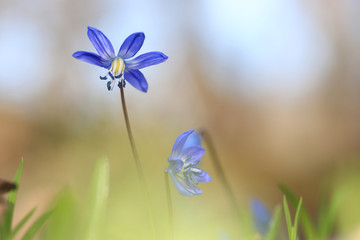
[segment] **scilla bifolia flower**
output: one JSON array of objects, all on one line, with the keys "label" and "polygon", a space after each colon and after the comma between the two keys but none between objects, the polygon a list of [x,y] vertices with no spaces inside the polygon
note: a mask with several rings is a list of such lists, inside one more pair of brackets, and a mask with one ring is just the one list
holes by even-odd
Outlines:
[{"label": "scilla bifolia flower", "polygon": [[100,79],[105,80],[109,79],[107,86],[108,90],[112,90],[116,83],[117,83],[120,88],[122,82],[125,86],[125,80],[129,82],[134,87],[143,92],[147,92],[148,86],[146,79],[139,69],[164,62],[168,57],[163,53],[154,51],[146,53],[134,58],[135,54],[139,51],[143,44],[145,37],[144,33],[140,32],[131,34],[122,44],[117,55],[115,55],[114,49],[108,38],[99,30],[95,28],[89,27],[87,33],[90,40],[98,53],[98,54],[82,51],[78,51],[73,54],[74,58],[108,69],[108,73],[104,76],[100,76]]},{"label": "scilla bifolia flower", "polygon": [[180,135],[176,140],[173,147],[170,158],[168,158],[169,166],[167,170],[171,177],[175,186],[181,195],[190,196],[201,194],[202,190],[195,186],[200,182],[207,182],[212,180],[208,173],[196,167],[199,163],[201,158],[205,151],[206,150],[196,144],[195,145],[187,146],[186,145],[189,135],[193,134],[195,130],[190,130]]}]

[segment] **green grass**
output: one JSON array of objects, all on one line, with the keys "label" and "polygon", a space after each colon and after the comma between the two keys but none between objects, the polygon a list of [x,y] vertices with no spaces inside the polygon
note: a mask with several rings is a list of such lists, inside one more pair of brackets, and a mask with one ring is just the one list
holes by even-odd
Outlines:
[{"label": "green grass", "polygon": [[278,239],[278,235],[281,223],[281,215],[282,211],[281,210],[281,206],[277,206],[275,209],[272,219],[270,223],[269,230],[265,238],[265,240],[276,240]]},{"label": "green grass", "polygon": [[291,216],[287,201],[285,194],[283,198],[284,214],[285,212],[286,225],[287,227],[289,240],[298,240],[298,232],[299,220],[302,204],[302,199],[301,197],[298,203],[295,216],[294,223],[292,223]]},{"label": "green grass", "polygon": [[[35,211],[35,208],[31,210],[28,214],[24,216],[20,222],[13,228],[13,218],[15,207],[16,200],[18,189],[10,191],[7,203],[7,209],[4,214],[0,228],[0,232],[1,240],[9,240],[13,239],[29,220],[32,216]],[[42,215],[27,229],[25,233],[21,239],[24,240],[32,240],[37,233],[42,227],[51,215],[52,213],[52,209]],[[14,183],[19,187],[23,169],[23,165],[24,161],[21,159],[20,165],[18,169],[14,179]]]},{"label": "green grass", "polygon": [[[96,163],[88,186],[87,195],[79,200],[75,193],[69,188],[62,191],[55,199],[51,207],[37,218],[33,219],[36,208],[31,209],[15,226],[12,222],[16,204],[16,198],[19,188],[10,192],[8,198],[8,206],[7,210],[4,214],[0,228],[0,240],[6,240],[17,239],[26,240],[39,239],[43,240],[84,239],[88,240],[107,239],[122,239],[107,233],[108,228],[107,224],[111,224],[111,227],[116,227],[118,223],[107,220],[107,214],[110,180],[110,172],[109,161],[105,158],[101,158]],[[283,198],[283,209],[279,204],[275,207],[271,219],[268,224],[268,230],[265,236],[261,236],[252,229],[248,229],[254,234],[243,233],[246,234],[240,239],[257,240],[298,240],[302,239],[317,240],[325,240],[336,234],[337,218],[342,205],[343,200],[348,192],[342,188],[329,194],[322,194],[316,223],[311,217],[303,202],[303,199],[299,197],[288,187],[283,184],[279,186],[284,195]],[[23,168],[23,159],[15,176],[14,181],[19,187]],[[282,226],[286,226],[287,235],[284,238],[283,231]],[[250,223],[252,216],[246,215]],[[175,219],[175,221],[184,221],[184,219]],[[175,232],[175,240],[178,239]],[[165,236],[159,239],[167,239]],[[282,217],[284,212],[285,219]],[[193,226],[196,227],[196,221]],[[123,234],[118,233],[120,237]],[[301,239],[299,236],[305,236]],[[245,213],[247,209],[243,209]],[[23,236],[19,236],[21,232]],[[139,239],[135,237],[132,239]]]},{"label": "green grass", "polygon": [[[325,240],[329,238],[334,231],[334,228],[336,219],[344,193],[343,190],[337,190],[329,197],[325,195],[322,198],[317,216],[318,220],[316,225],[311,218],[309,213],[305,206],[302,207],[300,211],[301,215],[300,219],[301,225],[304,231],[305,238],[313,240]],[[289,200],[292,206],[294,207],[298,206],[301,199],[292,191],[285,184],[280,184],[279,186],[281,190]]]}]

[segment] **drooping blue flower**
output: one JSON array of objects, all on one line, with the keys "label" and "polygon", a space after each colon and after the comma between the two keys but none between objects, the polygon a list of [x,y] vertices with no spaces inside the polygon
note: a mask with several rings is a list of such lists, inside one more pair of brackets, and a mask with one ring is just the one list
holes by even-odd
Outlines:
[{"label": "drooping blue flower", "polygon": [[269,229],[271,217],[270,216],[269,210],[267,208],[263,203],[263,202],[258,199],[255,198],[251,200],[251,205],[254,222],[254,225],[255,229],[260,235],[265,236],[267,233]]},{"label": "drooping blue flower", "polygon": [[108,73],[104,76],[100,76],[100,79],[107,80],[109,76],[110,78],[107,84],[108,90],[112,90],[117,82],[120,88],[122,82],[125,86],[125,80],[142,92],[147,92],[148,88],[148,84],[144,76],[139,69],[164,62],[168,57],[163,53],[155,51],[146,53],[134,58],[135,54],[139,51],[143,44],[145,37],[143,32],[134,33],[127,37],[121,46],[117,55],[115,55],[114,49],[108,38],[99,30],[95,28],[89,27],[87,33],[90,40],[98,53],[99,54],[82,51],[77,51],[72,56],[77,59],[102,67],[108,69]]},{"label": "drooping blue flower", "polygon": [[195,167],[199,164],[201,158],[205,151],[206,150],[198,145],[193,145],[185,147],[187,141],[189,136],[195,131],[192,130],[185,132],[178,137],[175,142],[171,153],[171,157],[167,159],[169,163],[168,172],[172,179],[175,186],[181,195],[190,196],[201,194],[202,190],[195,186],[200,182],[207,182],[212,180],[208,173],[199,168]]}]

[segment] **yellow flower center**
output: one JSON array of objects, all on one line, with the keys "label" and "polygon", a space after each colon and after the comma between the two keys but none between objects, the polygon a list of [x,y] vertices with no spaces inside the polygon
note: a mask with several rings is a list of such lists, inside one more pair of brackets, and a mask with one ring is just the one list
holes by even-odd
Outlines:
[{"label": "yellow flower center", "polygon": [[115,77],[121,75],[119,74],[123,74],[125,68],[125,64],[123,60],[124,59],[118,58],[117,58],[113,60],[110,68],[110,71]]}]

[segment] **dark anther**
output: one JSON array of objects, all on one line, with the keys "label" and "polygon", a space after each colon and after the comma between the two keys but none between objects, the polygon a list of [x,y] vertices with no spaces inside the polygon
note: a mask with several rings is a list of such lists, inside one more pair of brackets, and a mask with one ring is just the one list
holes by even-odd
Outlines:
[{"label": "dark anther", "polygon": [[109,92],[111,89],[111,81],[108,81],[107,84],[107,88]]},{"label": "dark anther", "polygon": [[123,87],[124,89],[126,84],[125,80],[121,80],[123,81],[118,82],[118,87],[121,88]]},{"label": "dark anther", "polygon": [[118,79],[122,77],[122,74],[117,75],[119,76],[115,76],[116,79]]},{"label": "dark anther", "polygon": [[111,72],[108,73],[109,75],[112,79],[113,81],[114,79],[114,77]]}]

